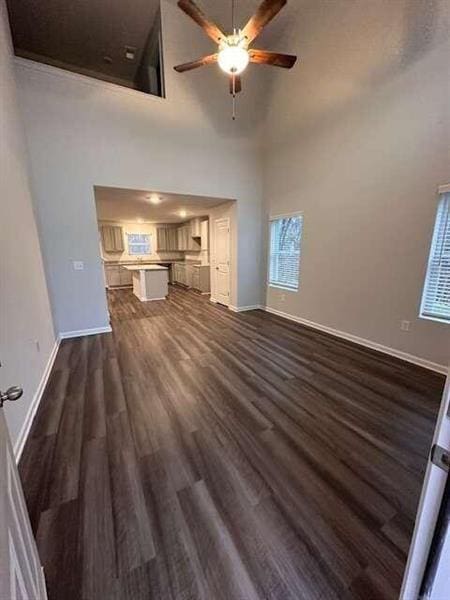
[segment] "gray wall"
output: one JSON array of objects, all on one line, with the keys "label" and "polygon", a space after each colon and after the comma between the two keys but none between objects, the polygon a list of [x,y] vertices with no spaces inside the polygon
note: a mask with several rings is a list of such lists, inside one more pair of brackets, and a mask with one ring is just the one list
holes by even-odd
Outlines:
[{"label": "gray wall", "polygon": [[0,352],[0,389],[4,391],[10,385],[21,385],[24,389],[24,396],[16,403],[6,403],[4,409],[13,444],[17,443],[54,345],[55,340],[37,232],[33,212],[21,123],[18,113],[11,44],[5,5],[1,0],[0,5],[0,172],[1,189],[0,212]]},{"label": "gray wall", "polygon": [[[260,302],[260,253],[245,250],[261,246],[261,210],[262,200],[260,151],[256,134],[258,127],[258,112],[255,108],[257,73],[249,77],[248,86],[255,91],[255,99],[249,94],[239,102],[239,121],[232,123],[227,79],[216,69],[184,74],[174,73],[172,66],[211,49],[210,43],[193,22],[186,18],[176,6],[163,1],[162,6],[166,76],[166,99],[156,98],[49,68],[18,61],[17,72],[21,106],[27,134],[36,204],[56,328],[58,333],[107,326],[107,314],[99,256],[93,186],[100,185],[234,199],[238,200],[238,303],[244,306]],[[73,271],[71,263],[73,259],[85,261],[85,271]]]},{"label": "gray wall", "polygon": [[[351,2],[347,0],[311,0],[297,4],[289,3],[292,18],[279,48],[296,52],[301,60],[289,74],[279,71],[274,76],[266,126],[265,181],[266,213],[272,215],[300,210],[304,212],[304,229],[301,289],[295,294],[267,288],[267,305],[273,308],[441,364],[448,365],[450,354],[450,326],[417,318],[435,215],[437,185],[450,182],[450,101],[449,84],[448,3],[443,0],[378,0]],[[411,320],[410,332],[400,331],[400,320]]]}]

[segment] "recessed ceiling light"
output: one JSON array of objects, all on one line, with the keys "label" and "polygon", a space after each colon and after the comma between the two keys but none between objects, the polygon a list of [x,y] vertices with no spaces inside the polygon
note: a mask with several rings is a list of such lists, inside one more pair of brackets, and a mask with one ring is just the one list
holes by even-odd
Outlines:
[{"label": "recessed ceiling light", "polygon": [[187,216],[187,214],[186,210],[180,210],[179,212],[179,216],[183,218]]},{"label": "recessed ceiling light", "polygon": [[161,203],[161,199],[158,195],[154,194],[151,195],[146,198],[150,201],[150,203],[157,205],[155,204],[157,204]]}]

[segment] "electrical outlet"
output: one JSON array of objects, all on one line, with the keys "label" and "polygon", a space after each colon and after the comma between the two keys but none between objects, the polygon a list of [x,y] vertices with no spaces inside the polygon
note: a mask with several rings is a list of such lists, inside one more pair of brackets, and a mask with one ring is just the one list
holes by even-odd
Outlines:
[{"label": "electrical outlet", "polygon": [[84,270],[84,263],[85,262],[81,261],[74,260],[73,262],[72,260],[73,269],[76,270]]},{"label": "electrical outlet", "polygon": [[410,330],[411,322],[407,320],[401,320],[400,325],[400,329],[403,331],[408,331]]}]

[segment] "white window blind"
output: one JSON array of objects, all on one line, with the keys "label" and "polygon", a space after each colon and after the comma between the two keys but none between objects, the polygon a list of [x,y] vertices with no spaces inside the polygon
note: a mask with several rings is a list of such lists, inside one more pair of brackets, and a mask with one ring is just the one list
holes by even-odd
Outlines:
[{"label": "white window blind", "polygon": [[127,233],[128,247],[128,253],[131,255],[142,255],[151,254],[150,234],[143,234]]},{"label": "white window blind", "polygon": [[421,316],[437,319],[450,322],[450,192],[442,194],[439,202],[431,248],[421,306]]},{"label": "white window blind", "polygon": [[304,218],[300,215],[286,217],[276,218],[270,221],[270,245],[269,268],[269,285],[293,290],[297,290],[299,286],[301,241],[303,220]]}]

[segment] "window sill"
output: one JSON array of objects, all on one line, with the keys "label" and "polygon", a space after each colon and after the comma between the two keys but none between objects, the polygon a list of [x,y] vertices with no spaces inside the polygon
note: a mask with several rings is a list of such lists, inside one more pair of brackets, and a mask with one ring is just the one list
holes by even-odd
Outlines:
[{"label": "window sill", "polygon": [[299,288],[295,288],[279,285],[268,283],[268,287],[276,289],[280,289],[285,291],[294,292],[298,292]]},{"label": "window sill", "polygon": [[450,320],[443,318],[435,316],[424,315],[420,314],[419,317],[421,319],[432,321],[445,324],[450,325]]}]

